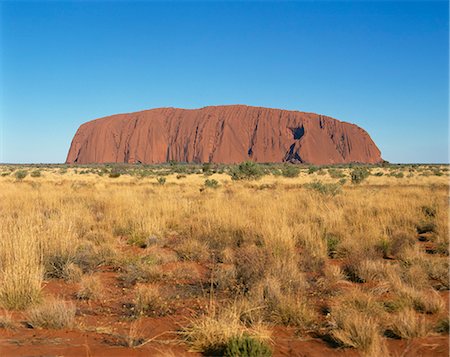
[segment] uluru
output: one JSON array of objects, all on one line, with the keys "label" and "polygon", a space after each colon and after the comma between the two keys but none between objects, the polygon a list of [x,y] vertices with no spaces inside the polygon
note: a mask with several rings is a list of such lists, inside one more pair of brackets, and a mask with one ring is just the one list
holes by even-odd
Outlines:
[{"label": "uluru", "polygon": [[241,105],[229,105],[225,106],[210,106],[198,109],[160,108],[125,114],[118,114],[90,121],[81,125],[73,138],[66,162],[71,164],[108,163],[134,163],[151,164],[171,161],[193,163],[209,162],[214,163],[236,163],[250,160],[263,163],[285,162],[320,164],[367,163],[378,163],[382,161],[380,151],[366,131],[356,125],[338,120],[319,114]]}]

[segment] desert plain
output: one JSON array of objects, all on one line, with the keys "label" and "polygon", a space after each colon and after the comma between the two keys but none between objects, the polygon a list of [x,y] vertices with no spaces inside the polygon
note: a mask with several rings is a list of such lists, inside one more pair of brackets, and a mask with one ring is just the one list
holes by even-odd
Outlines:
[{"label": "desert plain", "polygon": [[238,356],[449,356],[449,266],[448,225],[449,165],[365,165],[317,166],[284,164],[192,165],[173,163],[162,165],[0,165],[0,356]]}]

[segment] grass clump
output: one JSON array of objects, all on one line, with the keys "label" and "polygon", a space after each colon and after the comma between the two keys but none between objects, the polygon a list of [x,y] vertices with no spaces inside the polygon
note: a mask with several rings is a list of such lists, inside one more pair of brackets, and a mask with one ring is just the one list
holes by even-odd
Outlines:
[{"label": "grass clump", "polygon": [[0,313],[0,328],[6,329],[10,329],[14,327],[15,326],[14,322],[10,313],[6,312],[2,313]]},{"label": "grass clump", "polygon": [[314,181],[314,182],[306,184],[305,185],[306,188],[320,193],[324,195],[334,196],[338,194],[342,191],[342,187],[340,184],[332,183],[323,183],[320,181]]},{"label": "grass clump", "polygon": [[403,339],[409,339],[417,337],[423,337],[427,335],[429,327],[427,325],[423,317],[417,315],[413,309],[407,309],[400,312],[392,319],[386,332],[387,335],[390,336]]},{"label": "grass clump", "polygon": [[330,336],[335,342],[344,347],[352,347],[360,350],[364,356],[380,356],[385,355],[385,346],[379,333],[380,327],[376,319],[369,317],[362,313],[351,310],[340,310],[337,314],[333,316],[337,328],[331,331]]},{"label": "grass clump", "polygon": [[240,309],[237,304],[227,307],[223,307],[219,309],[212,306],[207,314],[193,320],[181,333],[190,345],[192,350],[198,352],[202,352],[206,355],[218,356],[223,355],[225,349],[230,340],[235,339],[239,339],[246,335],[258,341],[267,341],[269,338],[268,332],[263,326],[258,323],[254,323],[249,326],[243,323],[241,318],[246,313]]},{"label": "grass clump", "polygon": [[76,295],[77,298],[83,300],[97,300],[101,298],[102,294],[103,287],[101,282],[99,278],[95,276],[84,276],[81,280],[80,284],[80,288]]},{"label": "grass clump", "polygon": [[35,170],[31,172],[30,176],[34,178],[42,177],[41,176],[41,171],[39,170]]},{"label": "grass clump", "polygon": [[245,334],[240,337],[234,337],[229,340],[225,346],[223,356],[226,357],[268,357],[272,356],[272,352],[268,344],[263,341],[260,341]]},{"label": "grass clump", "polygon": [[148,285],[139,285],[136,287],[135,294],[134,307],[136,315],[161,315],[165,314],[168,310],[167,304],[164,301],[161,295],[160,290],[157,286]]},{"label": "grass clump", "polygon": [[28,314],[28,323],[34,328],[42,328],[57,329],[70,328],[74,326],[76,309],[73,303],[55,299],[49,299],[42,304],[31,309]]}]

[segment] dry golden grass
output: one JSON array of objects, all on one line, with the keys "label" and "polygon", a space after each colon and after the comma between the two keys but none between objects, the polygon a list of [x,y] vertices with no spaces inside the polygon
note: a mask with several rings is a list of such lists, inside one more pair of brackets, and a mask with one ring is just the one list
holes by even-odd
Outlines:
[{"label": "dry golden grass", "polygon": [[75,313],[76,309],[73,303],[52,298],[43,302],[42,304],[32,308],[28,313],[28,323],[34,328],[46,328],[55,329],[70,328],[74,326],[75,320]]},{"label": "dry golden grass", "polygon": [[[423,335],[418,322],[424,316],[441,312],[446,309],[437,290],[448,290],[448,175],[432,176],[429,169],[418,167],[401,178],[390,176],[391,168],[373,168],[372,172],[382,172],[384,176],[370,176],[360,184],[354,185],[349,182],[349,169],[339,169],[348,180],[335,195],[303,185],[319,180],[324,184],[335,184],[340,180],[318,172],[309,175],[305,169],[295,178],[267,175],[256,181],[233,181],[226,174],[214,174],[208,178],[217,180],[221,186],[215,189],[204,189],[205,176],[201,174],[189,174],[180,179],[176,174],[167,175],[165,185],[158,184],[156,176],[142,178],[126,175],[115,178],[93,174],[76,174],[82,169],[41,169],[41,177],[28,176],[18,181],[12,175],[0,176],[0,305],[7,309],[24,309],[35,306],[32,316],[37,326],[53,326],[45,320],[56,320],[61,311],[53,312],[39,307],[44,280],[58,279],[81,284],[79,298],[97,298],[95,278],[82,278],[82,274],[94,274],[107,265],[116,272],[123,287],[136,289],[135,306],[142,313],[160,308],[160,293],[151,284],[164,285],[169,280],[188,280],[199,289],[204,289],[205,279],[209,279],[211,292],[220,292],[222,300],[215,302],[218,307],[193,320],[185,335],[194,350],[204,351],[244,333],[264,337],[271,324],[296,326],[300,330],[322,326],[318,301],[329,299],[335,327],[330,334],[346,346],[356,347],[369,356],[385,353],[382,331],[390,317],[394,318],[391,328],[399,337]],[[191,273],[181,264],[201,266]],[[240,303],[231,303],[237,295]],[[63,322],[52,325],[68,326]]]}]

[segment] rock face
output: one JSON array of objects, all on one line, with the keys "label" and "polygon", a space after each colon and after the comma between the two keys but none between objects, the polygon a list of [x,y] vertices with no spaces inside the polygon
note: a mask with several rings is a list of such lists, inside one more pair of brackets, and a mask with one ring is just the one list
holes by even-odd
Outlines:
[{"label": "rock face", "polygon": [[205,107],[200,109],[161,108],[126,114],[120,114],[94,120],[81,125],[73,138],[66,162],[82,164],[93,163],[162,163],[171,160],[179,162],[192,162],[235,163],[250,160],[257,162],[292,162],[317,164],[360,163],[377,163],[382,161],[379,150],[366,131],[355,125],[317,114],[239,105]]}]

